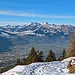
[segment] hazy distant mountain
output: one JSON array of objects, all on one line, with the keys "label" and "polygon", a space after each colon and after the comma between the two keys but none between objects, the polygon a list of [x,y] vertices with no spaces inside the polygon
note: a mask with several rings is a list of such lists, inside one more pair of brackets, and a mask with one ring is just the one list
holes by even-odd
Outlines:
[{"label": "hazy distant mountain", "polygon": [[38,43],[43,44],[58,43],[64,43],[65,42],[66,43],[69,37],[69,36],[74,29],[75,31],[75,27],[70,25],[62,25],[54,24],[50,24],[46,22],[39,23],[35,22],[30,22],[30,23],[23,25],[15,25],[17,26],[10,25],[4,26],[0,26],[0,41],[1,39],[0,44],[1,42],[0,47],[0,51],[9,51],[10,49],[10,47],[18,46],[19,47],[23,45],[32,44],[40,44]]}]

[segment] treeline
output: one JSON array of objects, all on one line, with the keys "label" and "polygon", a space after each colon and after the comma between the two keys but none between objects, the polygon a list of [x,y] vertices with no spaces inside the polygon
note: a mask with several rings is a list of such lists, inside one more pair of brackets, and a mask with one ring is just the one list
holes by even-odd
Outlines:
[{"label": "treeline", "polygon": [[15,65],[10,64],[6,66],[0,68],[0,73],[6,72],[6,71],[10,70],[10,69],[15,67]]},{"label": "treeline", "polygon": [[47,62],[56,61],[60,61],[66,58],[67,57],[75,57],[75,31],[73,31],[70,36],[69,41],[68,54],[67,56],[66,53],[65,48],[63,51],[61,56],[57,59],[56,58],[55,53],[51,50],[50,50],[48,55],[47,55],[46,59],[43,59],[44,55],[45,54],[41,51],[36,51],[34,47],[33,46],[30,52],[27,57],[25,57],[22,59],[17,59],[16,64],[14,66],[10,65],[2,68],[0,71],[0,73],[3,72],[4,72],[17,65],[26,65],[37,62]]},{"label": "treeline", "polygon": [[47,59],[44,59],[44,55],[43,51],[36,51],[34,47],[33,46],[29,53],[27,57],[25,57],[22,59],[18,59],[16,60],[16,64],[14,65],[10,65],[10,64],[2,68],[0,68],[0,73],[2,73],[9,70],[10,69],[18,65],[26,65],[37,62],[49,62],[56,61],[60,61],[66,58],[66,53],[65,48],[63,51],[61,56],[57,59],[56,58],[55,54],[51,49],[49,52],[46,58]]},{"label": "treeline", "polygon": [[60,61],[66,58],[66,53],[65,48],[63,51],[61,56],[57,59],[56,58],[55,53],[51,50],[50,50],[48,55],[47,55],[46,59],[43,59],[44,55],[43,51],[36,51],[34,47],[33,46],[31,50],[30,51],[30,52],[27,57],[26,57],[22,59],[17,59],[16,64],[17,65],[26,65],[37,62],[47,62],[56,61]]}]

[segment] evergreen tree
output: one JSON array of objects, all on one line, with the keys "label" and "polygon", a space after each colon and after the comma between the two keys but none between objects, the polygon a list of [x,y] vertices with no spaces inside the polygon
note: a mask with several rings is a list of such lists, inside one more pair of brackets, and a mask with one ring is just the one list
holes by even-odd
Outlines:
[{"label": "evergreen tree", "polygon": [[46,59],[46,62],[56,61],[55,53],[51,50],[50,51]]},{"label": "evergreen tree", "polygon": [[21,63],[20,59],[18,59],[17,58],[16,65],[20,65]]},{"label": "evergreen tree", "polygon": [[66,53],[65,48],[62,53],[62,58],[61,56],[62,60],[66,58]]},{"label": "evergreen tree", "polygon": [[7,67],[3,67],[1,70],[1,72],[6,72],[7,71]]},{"label": "evergreen tree", "polygon": [[39,53],[38,51],[37,61],[39,62],[43,62],[43,58],[44,54],[41,50]]},{"label": "evergreen tree", "polygon": [[31,64],[32,63],[37,62],[37,53],[34,48],[33,46],[27,58],[26,59],[26,64]]},{"label": "evergreen tree", "polygon": [[21,61],[21,65],[26,65],[26,58],[23,58]]},{"label": "evergreen tree", "polygon": [[61,55],[57,60],[57,61],[61,61],[62,59]]}]

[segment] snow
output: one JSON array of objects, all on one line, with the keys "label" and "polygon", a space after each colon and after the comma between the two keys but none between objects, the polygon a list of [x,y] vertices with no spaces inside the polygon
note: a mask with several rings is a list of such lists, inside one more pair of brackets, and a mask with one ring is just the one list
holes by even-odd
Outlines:
[{"label": "snow", "polygon": [[43,34],[39,34],[37,33],[36,35],[41,37],[42,36],[46,36]]},{"label": "snow", "polygon": [[3,36],[9,38],[11,36],[9,34],[2,32],[1,32],[0,36]]},{"label": "snow", "polygon": [[14,75],[12,74],[17,75],[75,75],[75,74],[70,74],[68,69],[66,68],[68,63],[71,59],[75,58],[75,57],[72,57],[68,58],[62,61],[46,62],[45,62],[41,63],[43,62],[33,63],[29,65],[19,65],[12,69],[0,75]]},{"label": "snow", "polygon": [[75,59],[72,59],[71,65],[75,65]]},{"label": "snow", "polygon": [[35,35],[34,31],[30,30],[21,32],[17,32],[5,31],[12,34],[16,34],[20,36],[26,35],[30,34]]},{"label": "snow", "polygon": [[[65,37],[65,35],[69,35],[73,30],[75,30],[75,27],[70,25],[52,24],[51,23],[47,23],[47,22],[41,22],[41,23],[38,23],[38,22],[30,22],[31,23],[25,24],[25,25],[15,25],[15,26],[14,25],[0,26],[0,32],[2,32],[2,33],[0,34],[0,36],[2,36],[2,37],[10,38],[11,37],[10,34],[12,35],[12,34],[18,35],[18,36],[25,36],[25,35],[35,35],[35,36],[39,36],[42,37],[43,36],[42,33],[40,33],[36,31],[42,31],[44,34],[47,34],[47,33],[52,33],[53,35],[54,33],[57,34],[59,31],[60,33],[63,32]],[[36,33],[40,35],[36,35]],[[6,34],[5,32],[7,32]],[[10,33],[10,34],[7,34]],[[20,30],[22,30],[20,31]],[[4,31],[4,32],[3,32]],[[35,32],[36,32],[36,33]]]}]

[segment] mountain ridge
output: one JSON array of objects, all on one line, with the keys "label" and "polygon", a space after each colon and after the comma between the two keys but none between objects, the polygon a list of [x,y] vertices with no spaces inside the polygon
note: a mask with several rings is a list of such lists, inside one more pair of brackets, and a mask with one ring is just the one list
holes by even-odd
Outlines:
[{"label": "mountain ridge", "polygon": [[[15,25],[0,26],[0,54],[1,52],[0,58],[2,62],[4,58],[2,57],[5,57],[5,61],[9,60],[10,57],[12,61],[13,60],[16,60],[16,58],[27,56],[27,55],[30,51],[30,49],[34,46],[36,50],[42,51],[41,50],[45,53],[44,56],[45,56],[45,58],[51,48],[53,51],[54,52],[55,52],[57,59],[62,53],[63,49],[68,47],[68,42],[69,36],[74,29],[75,31],[75,27],[70,25],[64,25],[50,24],[46,22],[45,24],[45,22],[43,23],[32,22],[24,25],[19,25],[13,26]],[[6,55],[4,54],[1,53],[6,53]]]},{"label": "mountain ridge", "polygon": [[[32,34],[32,35],[45,36],[46,35],[47,36],[47,34],[49,35],[49,34],[52,35],[52,34],[55,34],[59,32],[59,33],[63,33],[64,35],[69,35],[72,31],[75,30],[75,27],[70,25],[56,25],[56,24],[50,24],[46,22],[38,23],[37,22],[32,22],[24,25],[21,25],[21,26],[19,25],[14,26],[12,25],[12,26],[11,25],[7,25],[7,26],[0,26],[0,31],[5,31],[6,33],[10,33],[10,34],[17,34],[17,35],[24,34],[25,36],[26,34]],[[49,33],[52,33],[52,34]],[[1,36],[1,35],[0,35]],[[8,36],[8,35],[7,35]],[[22,35],[21,35],[22,36]]]},{"label": "mountain ridge", "polygon": [[[24,25],[19,25],[13,26],[15,25],[0,26],[0,38],[5,38],[0,40],[3,40],[0,42],[4,45],[2,47],[0,44],[0,49],[2,48],[4,50],[0,50],[0,53],[1,52],[5,52],[15,50],[13,51],[18,50],[16,51],[21,50],[19,51],[26,50],[28,52],[32,46],[35,46],[38,51],[39,47],[41,50],[45,49],[41,47],[43,46],[45,47],[45,46],[49,48],[45,50],[44,51],[48,50],[47,51],[50,49],[55,49],[53,50],[58,49],[59,51],[59,49],[63,50],[62,49],[68,46],[65,46],[69,44],[67,44],[68,42],[69,36],[74,29],[75,31],[75,27],[70,25],[64,25],[58,24],[60,25],[54,24],[52,24],[45,22],[40,23],[36,22],[32,22]],[[4,43],[6,42],[1,42],[5,39],[7,39],[9,41],[11,42]],[[6,46],[8,45],[8,47],[5,47]],[[5,49],[7,48],[7,50]],[[56,47],[58,48],[55,48]]]}]

